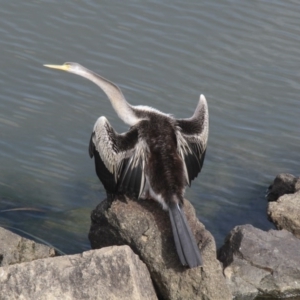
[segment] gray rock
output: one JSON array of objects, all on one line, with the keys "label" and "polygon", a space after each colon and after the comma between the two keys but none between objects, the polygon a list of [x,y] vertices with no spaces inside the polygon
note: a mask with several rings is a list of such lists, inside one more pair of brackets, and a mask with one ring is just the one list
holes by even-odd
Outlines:
[{"label": "gray rock", "polygon": [[241,299],[245,299],[250,300],[259,297],[259,299],[286,299],[290,297],[300,297],[300,240],[295,237],[289,232],[285,230],[280,231],[272,230],[265,232],[250,225],[236,226],[230,233],[226,239],[224,246],[219,251],[219,258],[223,263],[225,276],[234,296],[234,300]]},{"label": "gray rock", "polygon": [[286,173],[282,173],[278,175],[277,175],[272,185],[269,186],[267,196],[268,201],[275,201],[281,196],[285,194],[289,194],[294,193],[299,190],[300,190],[300,178],[296,177],[293,175]]},{"label": "gray rock", "polygon": [[132,251],[127,245],[120,247],[111,247],[93,251],[88,251],[81,254],[36,260],[32,262],[19,264],[0,268],[0,300],[29,299],[49,300],[56,299],[70,299],[74,300],[91,299],[126,299],[130,300],[151,299],[157,299],[148,270],[145,265]]},{"label": "gray rock", "polygon": [[37,243],[31,240],[24,238],[5,229],[0,226],[0,267],[3,266],[10,265],[23,262],[28,262],[37,259],[51,257],[55,257],[55,250],[45,245]]},{"label": "gray rock", "polygon": [[293,194],[287,194],[282,196],[275,202],[270,202],[268,206],[268,217],[275,225],[279,229],[285,229],[293,233],[296,237],[300,238],[300,191]]},{"label": "gray rock", "polygon": [[176,252],[172,234],[170,220],[167,212],[162,210],[161,206],[157,203],[151,200],[145,201],[133,201],[127,198],[126,201],[115,201],[109,206],[106,200],[101,203],[92,213],[92,223],[89,236],[92,248],[99,248],[116,244],[128,244],[140,257],[144,261],[148,268],[160,299],[206,299],[219,300],[233,299],[225,280],[220,264],[216,258],[216,249],[215,242],[212,236],[198,220],[193,207],[186,199],[183,207],[192,231],[200,248],[205,266],[191,269],[181,266],[179,259]]}]

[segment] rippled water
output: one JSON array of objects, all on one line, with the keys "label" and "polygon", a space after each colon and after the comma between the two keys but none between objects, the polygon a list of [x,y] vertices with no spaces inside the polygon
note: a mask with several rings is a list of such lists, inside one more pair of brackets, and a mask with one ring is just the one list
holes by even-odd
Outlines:
[{"label": "rippled water", "polygon": [[78,62],[117,83],[131,104],[149,105],[180,118],[192,115],[200,93],[204,93],[209,103],[210,121],[209,144],[203,170],[185,195],[194,204],[199,218],[213,234],[219,246],[232,226],[248,223],[263,229],[272,228],[266,217],[265,190],[279,172],[289,172],[299,176],[300,114],[299,76],[300,54],[300,7],[297,1],[187,1],[128,1],[124,2],[100,1],[7,1],[1,0],[0,37],[1,60],[0,77],[0,210],[24,207],[32,207],[39,210],[0,212],[0,225],[37,238],[52,244],[68,254],[90,248],[87,238],[90,212],[106,195],[95,174],[93,162],[88,156],[87,147],[93,124],[100,115],[105,115],[118,132],[127,131],[127,126],[120,121],[103,92],[91,83],[77,76],[44,68],[43,63],[61,64],[66,61]]}]

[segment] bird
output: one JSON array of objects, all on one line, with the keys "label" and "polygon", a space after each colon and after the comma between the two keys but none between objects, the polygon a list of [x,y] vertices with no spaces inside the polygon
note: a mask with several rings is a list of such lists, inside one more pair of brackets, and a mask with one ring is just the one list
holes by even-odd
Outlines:
[{"label": "bird", "polygon": [[193,115],[189,118],[176,119],[173,115],[162,112],[149,106],[140,105],[134,106],[128,103],[121,90],[117,85],[101,76],[77,63],[67,62],[62,65],[43,65],[46,67],[66,71],[83,77],[93,82],[100,87],[107,96],[119,118],[125,123],[130,126],[127,132],[119,134],[113,128],[106,117],[102,116],[98,118],[93,128],[89,144],[89,156],[94,158],[96,173],[107,193],[107,199],[114,200],[117,195],[128,195],[138,199],[153,199],[160,203],[163,209],[169,212],[170,221],[176,249],[181,264],[186,267],[193,268],[204,265],[200,251],[185,215],[183,208],[185,190],[198,175],[202,168],[206,152],[209,128],[209,118],[207,102],[205,96],[201,94]]}]

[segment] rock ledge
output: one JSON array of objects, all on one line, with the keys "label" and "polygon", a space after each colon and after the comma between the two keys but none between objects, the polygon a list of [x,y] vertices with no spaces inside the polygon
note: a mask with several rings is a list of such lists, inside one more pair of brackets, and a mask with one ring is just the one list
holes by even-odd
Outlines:
[{"label": "rock ledge", "polygon": [[224,300],[233,298],[225,281],[220,263],[216,258],[216,248],[214,239],[204,226],[197,218],[193,207],[186,199],[184,203],[184,210],[192,231],[200,248],[205,266],[192,269],[182,267],[176,252],[171,229],[169,217],[167,212],[163,211],[160,205],[153,201],[135,201],[128,199],[124,201],[119,200],[113,202],[110,207],[106,200],[101,203],[92,213],[92,223],[89,235],[92,248],[99,248],[115,244],[127,244],[135,251],[148,267],[157,292],[160,299],[199,299]]},{"label": "rock ledge", "polygon": [[41,259],[30,262],[8,266],[0,268],[0,300],[26,299],[37,299],[41,300],[60,299],[126,299],[130,300],[149,299],[153,300],[157,299],[147,268],[132,251],[127,245],[120,247],[111,247],[93,251],[88,251],[81,254],[57,257],[49,259]]}]

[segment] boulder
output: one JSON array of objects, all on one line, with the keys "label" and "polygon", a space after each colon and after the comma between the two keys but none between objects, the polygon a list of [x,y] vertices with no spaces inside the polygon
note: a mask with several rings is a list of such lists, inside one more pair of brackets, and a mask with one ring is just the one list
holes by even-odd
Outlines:
[{"label": "boulder", "polygon": [[273,183],[269,186],[268,191],[266,196],[269,202],[274,201],[275,201],[281,196],[285,194],[290,194],[294,193],[299,190],[300,190],[300,178],[290,174],[286,173],[282,173],[278,175],[277,175]]},{"label": "boulder", "polygon": [[41,300],[60,299],[70,299],[74,300],[89,299],[126,299],[130,300],[147,299],[157,299],[149,273],[145,265],[132,251],[128,246],[116,247],[116,246],[93,251],[93,250],[74,255],[57,257],[49,259],[41,259],[28,263],[17,264],[0,268],[0,299],[4,300],[21,299],[37,299]]},{"label": "boulder", "polygon": [[282,196],[275,202],[270,202],[268,206],[268,216],[269,220],[273,222],[278,229],[285,229],[293,233],[296,237],[300,238],[300,191],[293,194],[287,194]]},{"label": "boulder", "polygon": [[278,231],[273,229],[267,232],[255,228],[251,225],[236,226],[226,238],[225,243],[219,251],[218,258],[223,264],[225,276],[234,296],[235,300],[241,299],[248,300],[259,298],[260,299],[287,299],[291,297],[300,297],[300,240],[295,237],[289,232],[285,230]]},{"label": "boulder", "polygon": [[100,248],[112,245],[128,244],[139,256],[147,266],[156,288],[159,299],[209,299],[216,300],[220,299],[224,300],[233,298],[225,281],[220,263],[216,258],[216,248],[214,239],[204,226],[196,217],[194,208],[186,199],[184,202],[184,210],[188,221],[201,251],[204,263],[203,267],[190,269],[181,265],[175,248],[168,212],[164,211],[159,204],[151,200],[134,201],[128,198],[121,200],[117,200],[110,204],[105,200],[98,205],[91,215],[92,222],[89,237],[93,249]]},{"label": "boulder", "polygon": [[27,262],[41,258],[54,257],[56,254],[54,249],[45,245],[37,243],[31,240],[24,238],[5,229],[0,226],[0,267],[14,264],[23,262]]}]

